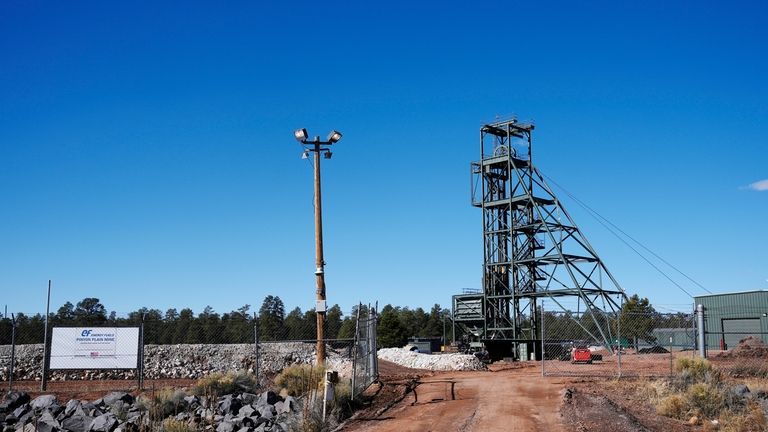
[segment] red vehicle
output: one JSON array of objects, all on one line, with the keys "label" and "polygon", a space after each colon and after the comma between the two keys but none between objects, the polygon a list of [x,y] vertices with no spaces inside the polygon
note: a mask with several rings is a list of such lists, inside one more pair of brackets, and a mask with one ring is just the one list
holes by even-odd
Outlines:
[{"label": "red vehicle", "polygon": [[574,347],[571,351],[571,363],[582,363],[591,364],[593,360],[591,351],[585,347]]}]

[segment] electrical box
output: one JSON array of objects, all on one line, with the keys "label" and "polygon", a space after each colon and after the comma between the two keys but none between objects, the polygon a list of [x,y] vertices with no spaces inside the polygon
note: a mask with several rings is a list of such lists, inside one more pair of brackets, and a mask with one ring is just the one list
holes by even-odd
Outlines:
[{"label": "electrical box", "polygon": [[316,312],[326,312],[326,301],[324,300],[317,300],[316,303]]}]

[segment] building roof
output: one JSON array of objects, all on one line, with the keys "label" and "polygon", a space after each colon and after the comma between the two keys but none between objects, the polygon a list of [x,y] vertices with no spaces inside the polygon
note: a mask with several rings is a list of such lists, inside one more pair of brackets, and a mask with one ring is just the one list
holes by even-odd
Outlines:
[{"label": "building roof", "polygon": [[738,295],[742,294],[759,293],[764,293],[768,294],[768,290],[751,290],[747,291],[731,292],[717,293],[702,295],[697,295],[693,297],[695,298],[708,297],[720,296],[729,295]]}]

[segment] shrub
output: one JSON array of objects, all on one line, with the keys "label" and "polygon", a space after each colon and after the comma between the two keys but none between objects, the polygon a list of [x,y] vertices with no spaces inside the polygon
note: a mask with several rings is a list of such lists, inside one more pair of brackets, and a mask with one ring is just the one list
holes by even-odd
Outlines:
[{"label": "shrub", "polygon": [[700,358],[693,358],[681,357],[676,360],[674,370],[684,376],[690,377],[694,382],[704,382],[707,376],[713,372],[713,367],[708,360]]},{"label": "shrub", "polygon": [[182,391],[169,389],[163,389],[154,393],[147,399],[145,399],[141,405],[147,409],[150,420],[157,421],[162,420],[171,415],[175,415],[185,409],[186,405],[184,398],[187,394]]},{"label": "shrub", "polygon": [[725,399],[721,391],[709,384],[698,383],[691,386],[685,394],[685,398],[690,409],[701,416],[705,418],[713,419],[718,417],[720,413],[725,407]]},{"label": "shrub", "polygon": [[186,422],[173,419],[167,419],[162,422],[161,430],[164,432],[193,432],[197,430]]},{"label": "shrub", "polygon": [[762,408],[757,403],[750,401],[742,412],[729,412],[722,416],[723,424],[723,432],[758,432],[768,430],[768,420]]},{"label": "shrub", "polygon": [[675,394],[661,400],[657,405],[657,413],[664,416],[679,419],[688,419],[689,407],[687,401],[680,395]]},{"label": "shrub", "polygon": [[197,381],[193,390],[196,395],[200,396],[202,395],[215,396],[234,393],[240,391],[250,391],[257,387],[256,380],[254,376],[245,372],[227,373],[226,374],[218,373],[211,374]]},{"label": "shrub", "polygon": [[319,389],[323,386],[325,372],[324,368],[311,365],[293,365],[286,368],[275,378],[275,384],[285,389],[289,395],[296,396],[305,395],[311,391]]}]

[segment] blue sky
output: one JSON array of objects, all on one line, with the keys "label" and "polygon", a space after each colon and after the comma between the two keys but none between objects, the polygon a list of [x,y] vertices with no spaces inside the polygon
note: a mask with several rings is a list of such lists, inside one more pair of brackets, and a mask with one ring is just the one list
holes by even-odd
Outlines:
[{"label": "blue sky", "polygon": [[[323,171],[328,300],[347,310],[358,301],[414,306],[450,305],[450,296],[465,287],[480,287],[482,253],[480,212],[469,205],[469,163],[478,157],[478,129],[482,122],[513,113],[536,122],[535,161],[541,170],[610,220],[714,292],[768,288],[765,218],[768,208],[768,162],[766,2],[651,2],[644,4],[553,2],[324,2],[123,2],[77,2],[3,1],[0,5],[0,294],[9,311],[43,312],[47,279],[54,279],[53,306],[98,296],[108,309],[124,313],[141,307],[233,310],[247,303],[257,308],[267,294],[279,295],[288,306],[313,307],[314,277],[311,171],[291,133],[300,126],[322,136],[334,128],[345,134]],[[565,196],[563,202],[624,288],[666,308],[686,307],[692,300],[653,270]],[[679,276],[674,277],[690,292],[703,292]]]}]

